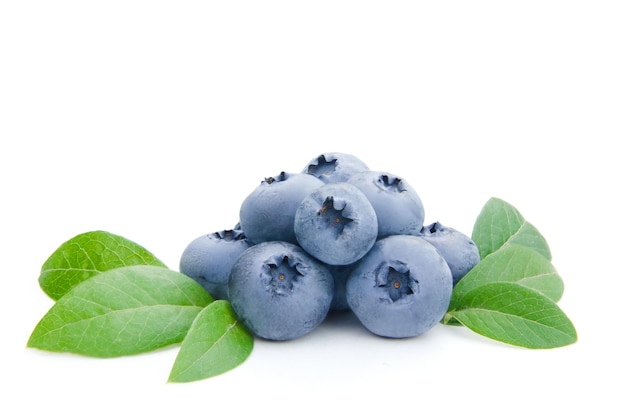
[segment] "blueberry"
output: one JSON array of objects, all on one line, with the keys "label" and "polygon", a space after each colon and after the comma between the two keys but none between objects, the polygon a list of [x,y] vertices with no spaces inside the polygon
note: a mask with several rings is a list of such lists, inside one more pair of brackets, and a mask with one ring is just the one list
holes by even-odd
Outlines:
[{"label": "blueberry", "polygon": [[405,235],[395,235],[378,240],[370,252],[357,263],[348,278],[346,285],[346,295],[349,306],[365,327],[376,335],[393,338],[403,338],[417,336],[429,330],[442,319],[448,308],[452,291],[452,278],[450,270],[443,258],[435,248],[421,237]]},{"label": "blueberry", "polygon": [[312,175],[327,183],[345,182],[354,174],[362,171],[369,170],[368,166],[356,156],[349,154],[337,152],[331,152],[329,153],[324,153],[313,159],[306,165],[302,172]]},{"label": "blueberry", "polygon": [[197,282],[215,299],[228,299],[228,279],[231,267],[242,252],[251,246],[242,232],[238,230],[225,230],[200,236],[191,241],[182,253],[179,266],[179,271]]},{"label": "blueberry", "polygon": [[313,176],[301,173],[291,173],[281,172],[279,175],[267,178],[246,197],[240,208],[240,219],[239,223],[248,240],[254,244],[267,241],[284,241],[292,243],[297,243],[294,231],[294,219],[296,210],[302,200],[316,188],[324,183]]},{"label": "blueberry", "polygon": [[453,228],[445,226],[438,222],[422,227],[421,233],[424,239],[434,246],[440,253],[446,261],[452,273],[454,285],[474,267],[480,260],[480,255],[477,247],[473,240],[465,234]]},{"label": "blueberry", "polygon": [[310,254],[325,263],[333,265],[343,265],[355,262],[367,253],[376,241],[378,230],[378,223],[374,209],[365,195],[356,187],[347,183],[328,183],[316,189],[302,201],[295,214],[294,230],[298,243]]},{"label": "blueberry", "polygon": [[247,249],[233,265],[228,282],[230,300],[234,311],[248,329],[259,337],[271,340],[280,341],[298,338],[315,329],[325,318],[329,310],[333,298],[334,286],[333,278],[329,270],[320,262],[309,255],[298,246],[285,242],[273,241],[258,244]]},{"label": "blueberry", "polygon": [[330,309],[332,311],[342,312],[350,310],[346,297],[346,285],[347,279],[352,269],[353,264],[348,265],[326,265],[328,269],[331,273],[334,279],[334,285],[335,289]]},{"label": "blueberry", "polygon": [[425,214],[423,204],[418,194],[407,181],[400,177],[389,173],[370,170],[356,173],[347,181],[361,190],[368,198],[375,210],[378,221],[378,237],[382,238],[392,235],[400,234],[415,235],[422,230]]}]

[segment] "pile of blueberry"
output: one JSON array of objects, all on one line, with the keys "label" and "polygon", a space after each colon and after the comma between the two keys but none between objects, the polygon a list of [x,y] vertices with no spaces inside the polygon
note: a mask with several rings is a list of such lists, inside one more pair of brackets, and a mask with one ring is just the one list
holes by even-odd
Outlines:
[{"label": "pile of blueberry", "polygon": [[439,223],[424,225],[424,207],[416,191],[402,178],[387,172],[374,171],[354,155],[336,152],[322,154],[310,161],[299,174],[282,172],[277,176],[267,178],[245,198],[240,208],[239,222],[234,228],[201,236],[191,241],[181,256],[180,271],[199,283],[216,299],[228,299],[239,318],[250,331],[261,338],[272,340],[289,340],[305,335],[321,324],[330,311],[352,311],[369,331],[382,337],[401,338],[417,336],[431,328],[442,319],[448,308],[453,287],[479,260],[478,249],[469,236]]}]

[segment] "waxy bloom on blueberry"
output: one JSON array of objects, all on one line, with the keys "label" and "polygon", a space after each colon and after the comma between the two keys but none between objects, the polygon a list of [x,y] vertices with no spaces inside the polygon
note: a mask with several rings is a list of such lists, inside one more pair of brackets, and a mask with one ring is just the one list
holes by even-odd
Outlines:
[{"label": "waxy bloom on blueberry", "polygon": [[322,263],[309,255],[299,246],[285,242],[272,241],[258,244],[245,251],[234,264],[229,277],[229,296],[233,309],[242,321],[253,333],[262,338],[279,341],[301,337],[316,328],[325,318],[330,308],[334,293],[334,282],[332,274]]},{"label": "waxy bloom on blueberry", "polygon": [[478,248],[472,239],[465,234],[453,228],[445,226],[438,222],[423,227],[421,234],[425,240],[434,246],[440,253],[446,261],[452,273],[454,286],[480,261],[480,256]]},{"label": "waxy bloom on blueberry", "polygon": [[378,239],[398,234],[415,235],[422,230],[425,214],[423,204],[418,194],[408,182],[401,177],[386,172],[374,171],[365,171],[354,174],[347,182],[354,185],[365,194],[374,208],[378,222]]},{"label": "waxy bloom on blueberry", "polygon": [[395,235],[378,240],[374,246],[362,259],[357,262],[349,276],[346,285],[346,298],[351,309],[367,329],[379,336],[395,338],[413,337],[426,332],[442,319],[449,305],[452,289],[452,275],[444,259],[434,247],[419,237],[406,235]]},{"label": "waxy bloom on blueberry", "polygon": [[240,208],[240,226],[250,242],[255,244],[267,241],[284,241],[292,243],[297,243],[294,231],[294,222],[295,212],[301,201],[315,189],[325,183],[313,176],[301,173],[294,173],[281,172],[279,175],[267,178],[245,198]]},{"label": "waxy bloom on blueberry", "polygon": [[337,152],[323,153],[308,163],[305,167],[302,172],[316,177],[326,183],[346,182],[353,174],[363,171],[369,170],[368,166],[356,156],[349,154]]},{"label": "waxy bloom on blueberry", "polygon": [[200,236],[191,241],[182,253],[179,264],[179,271],[191,278],[201,285],[214,299],[228,299],[228,279],[231,268],[236,260],[250,245],[243,232],[239,230],[224,230]]},{"label": "waxy bloom on blueberry", "polygon": [[296,212],[294,224],[294,229],[297,241],[308,253],[325,263],[333,265],[346,265],[356,261],[366,254],[376,241],[378,230],[378,225],[374,209],[364,194],[357,188],[347,183],[329,183],[316,189],[302,201]]},{"label": "waxy bloom on blueberry", "polygon": [[331,273],[334,279],[335,287],[333,299],[330,310],[341,312],[350,310],[346,297],[346,282],[354,264],[349,264],[347,265],[326,265],[328,269]]}]

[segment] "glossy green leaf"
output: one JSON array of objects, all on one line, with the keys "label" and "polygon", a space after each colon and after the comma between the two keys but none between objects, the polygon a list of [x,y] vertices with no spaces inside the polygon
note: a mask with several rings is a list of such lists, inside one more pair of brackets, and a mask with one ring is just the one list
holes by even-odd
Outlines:
[{"label": "glossy green leaf", "polygon": [[489,255],[505,245],[514,243],[532,248],[549,260],[551,260],[551,253],[548,245],[545,239],[542,235],[533,225],[526,221],[519,211],[515,207],[500,199],[491,197],[483,207],[474,225],[472,233],[472,239],[478,247],[481,259],[485,258]]},{"label": "glossy green leaf", "polygon": [[516,244],[510,244],[501,248],[481,261],[461,279],[454,288],[450,308],[454,308],[456,303],[467,293],[485,284],[497,282],[509,282],[518,284],[541,293],[554,301],[560,300],[564,289],[563,280],[557,272],[550,261],[533,249]]},{"label": "glossy green leaf", "polygon": [[200,380],[221,374],[234,368],[246,360],[253,350],[253,337],[240,322],[228,302],[223,300],[218,300],[208,306],[198,314],[182,344],[170,374],[169,381],[174,382],[187,382]]},{"label": "glossy green leaf", "polygon": [[149,351],[182,341],[196,316],[212,299],[202,287],[185,275],[162,267],[141,265],[117,268],[99,274],[77,285],[57,301],[36,326],[28,341],[29,347],[58,352],[68,352],[97,357],[111,357],[135,354]]},{"label": "glossy green leaf", "polygon": [[480,286],[465,294],[457,303],[455,308],[447,313],[444,322],[453,319],[475,332],[479,334],[505,343],[528,348],[543,349],[560,347],[574,343],[577,339],[576,331],[572,323],[556,303],[538,292],[515,283],[505,282],[498,282]]},{"label": "glossy green leaf", "polygon": [[91,231],[76,236],[62,244],[43,264],[39,278],[39,283],[44,292],[54,300],[59,299],[78,284],[101,272],[120,267],[135,265],[151,265],[165,267],[163,263],[143,247],[123,237],[103,231]]}]

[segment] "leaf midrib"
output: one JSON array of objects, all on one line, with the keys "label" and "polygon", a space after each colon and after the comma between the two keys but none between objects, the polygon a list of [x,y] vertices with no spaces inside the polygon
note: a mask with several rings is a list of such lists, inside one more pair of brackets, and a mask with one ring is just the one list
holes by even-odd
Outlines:
[{"label": "leaf midrib", "polygon": [[[462,322],[463,320],[458,318],[458,316],[455,316],[455,312],[459,312],[462,313],[466,311],[472,311],[487,312],[493,314],[498,314],[508,318],[510,317],[520,319],[526,322],[532,322],[545,328],[555,330],[571,338],[573,338],[570,334],[561,330],[557,327],[544,324],[538,321],[533,320],[525,318],[522,316],[486,308],[472,307],[467,307],[469,308],[458,309],[450,312],[450,315],[456,319]],[[560,316],[557,313],[556,315],[548,317],[549,318]],[[521,302],[521,300],[515,303]]]},{"label": "leaf midrib", "polygon": [[[513,237],[518,235],[523,227],[527,222],[524,217],[522,222],[515,232],[509,235],[509,236],[499,247],[495,247],[495,242],[492,237],[491,242],[492,243],[490,252],[485,258],[493,254],[498,251],[498,250],[511,244],[513,244],[509,242],[513,239]],[[495,216],[492,216],[490,226],[490,234],[493,238],[493,233],[494,227],[496,220]],[[508,212],[506,213],[507,219],[507,224],[510,224],[510,217]]]},{"label": "leaf midrib", "polygon": [[[196,364],[204,359],[204,357],[208,355],[221,341],[225,337],[233,330],[234,330],[240,320],[237,319],[227,327],[223,334],[211,344],[210,348],[209,348],[188,366],[184,370],[179,373],[179,377],[193,368]],[[203,344],[203,341],[198,341],[193,344]]]},{"label": "leaf midrib", "polygon": [[198,306],[188,305],[156,304],[158,305],[144,305],[139,307],[127,308],[111,310],[105,313],[92,316],[65,323],[64,324],[53,329],[42,333],[39,337],[35,337],[35,339],[47,334],[52,334],[65,328],[73,326],[78,324],[85,323],[89,324],[89,322],[98,319],[117,314],[129,312],[137,312],[145,309],[172,308],[176,308],[183,310],[190,308],[195,308],[202,311],[202,307]]}]

